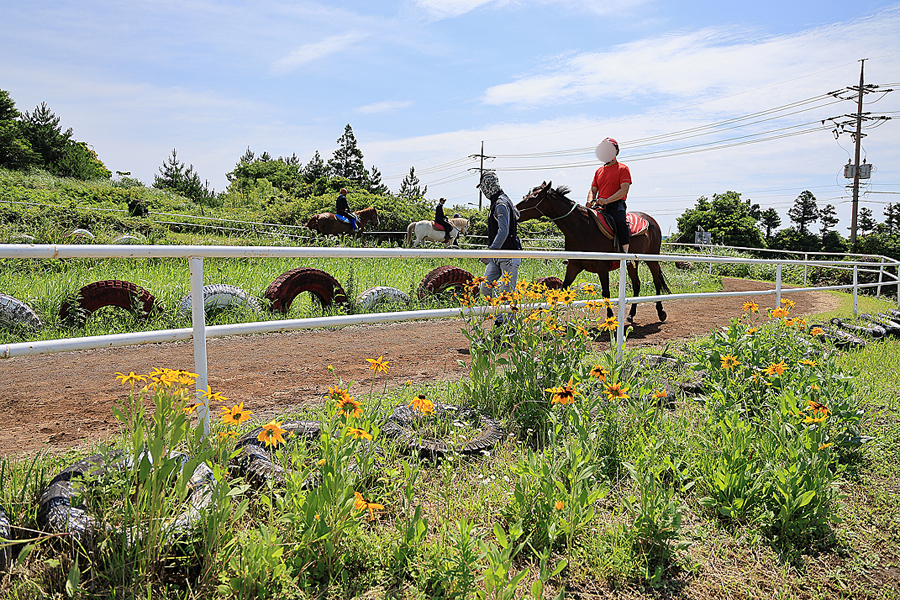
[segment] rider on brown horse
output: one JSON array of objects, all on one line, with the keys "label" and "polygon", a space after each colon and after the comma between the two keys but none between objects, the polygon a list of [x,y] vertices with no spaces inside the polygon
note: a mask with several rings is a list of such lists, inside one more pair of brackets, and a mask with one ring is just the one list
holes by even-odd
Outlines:
[{"label": "rider on brown horse", "polygon": [[625,253],[629,252],[630,238],[629,227],[626,218],[626,198],[632,181],[629,168],[616,160],[619,150],[618,142],[611,138],[605,138],[596,148],[596,157],[605,164],[597,169],[592,182],[592,186],[588,194],[586,205],[589,209],[602,207],[615,223],[618,241],[621,249]]},{"label": "rider on brown horse", "polygon": [[358,228],[356,216],[350,211],[349,205],[346,196],[348,192],[346,188],[341,188],[339,195],[336,201],[336,209],[335,214],[342,216],[349,219],[351,226],[354,231]]}]

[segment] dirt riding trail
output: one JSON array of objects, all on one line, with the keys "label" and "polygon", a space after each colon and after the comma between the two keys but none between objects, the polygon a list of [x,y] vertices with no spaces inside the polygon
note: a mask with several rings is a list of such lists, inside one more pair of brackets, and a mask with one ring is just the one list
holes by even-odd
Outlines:
[{"label": "dirt riding trail", "polygon": [[[392,388],[404,385],[408,380],[414,383],[458,379],[467,373],[468,355],[468,343],[460,330],[461,320],[446,320],[352,326],[331,330],[312,330],[264,335],[210,339],[207,343],[209,385],[233,402],[244,402],[257,420],[270,419],[300,405],[320,402],[335,378],[327,369],[331,364],[344,382],[356,382],[351,390],[356,396],[368,393],[371,376],[366,359],[382,356],[391,363],[389,373],[379,375],[378,385]],[[115,372],[145,374],[157,367],[193,369],[193,352],[191,342],[168,343],[14,358],[0,363],[0,455],[84,446],[117,432],[119,426],[110,409],[128,396],[115,378]],[[671,301],[665,304],[669,320],[659,323],[652,305],[639,305],[634,330],[628,340],[629,347],[664,346],[667,342],[706,334],[740,314],[745,297]],[[826,292],[800,292],[788,296],[796,303],[792,315],[810,315],[836,309],[839,300]],[[771,284],[724,278],[725,291],[771,289]],[[756,299],[763,306],[774,302],[773,296]]]}]

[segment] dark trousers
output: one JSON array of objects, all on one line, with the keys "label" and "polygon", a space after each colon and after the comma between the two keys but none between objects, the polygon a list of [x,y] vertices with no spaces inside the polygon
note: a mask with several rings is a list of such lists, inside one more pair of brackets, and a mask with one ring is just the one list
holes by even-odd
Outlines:
[{"label": "dark trousers", "polygon": [[605,206],[607,214],[616,222],[616,231],[619,245],[623,246],[630,243],[630,231],[628,225],[626,216],[627,212],[624,200],[619,200]]}]

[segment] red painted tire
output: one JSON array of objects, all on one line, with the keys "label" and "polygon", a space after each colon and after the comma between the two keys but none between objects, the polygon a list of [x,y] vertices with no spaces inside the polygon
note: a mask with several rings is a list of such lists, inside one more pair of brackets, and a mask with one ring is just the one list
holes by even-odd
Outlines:
[{"label": "red painted tire", "polygon": [[452,266],[442,266],[433,270],[424,277],[420,286],[420,291],[424,294],[438,294],[452,288],[463,288],[469,284],[473,278],[472,274],[460,268]]},{"label": "red painted tire", "polygon": [[552,277],[541,277],[534,280],[534,284],[540,284],[544,285],[547,289],[558,290],[563,289],[563,281],[557,277],[550,276]]},{"label": "red painted tire", "polygon": [[348,301],[347,296],[339,282],[331,275],[321,270],[310,268],[298,268],[283,273],[270,284],[263,297],[271,301],[273,311],[287,313],[291,304],[297,295],[303,292],[309,292],[317,299],[322,306],[329,306],[333,303],[344,303]]},{"label": "red painted tire", "polygon": [[145,319],[153,312],[163,310],[150,292],[130,282],[119,280],[106,280],[92,283],[81,288],[75,297],[67,298],[61,305],[59,315],[61,320],[80,324],[95,311],[106,306],[115,306],[123,308],[131,313],[138,319]]}]

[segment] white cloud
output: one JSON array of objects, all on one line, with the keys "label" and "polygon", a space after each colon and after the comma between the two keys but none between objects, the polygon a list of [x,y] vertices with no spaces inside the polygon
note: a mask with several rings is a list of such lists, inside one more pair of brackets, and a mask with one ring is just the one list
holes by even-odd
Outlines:
[{"label": "white cloud", "polygon": [[281,75],[294,70],[299,67],[336,53],[340,52],[365,38],[369,34],[352,32],[346,34],[331,36],[318,42],[303,45],[295,49],[285,56],[273,62],[269,71],[276,75]]},{"label": "white cloud", "polygon": [[[720,97],[770,84],[774,81],[797,77],[797,73],[812,73],[846,62],[856,56],[881,55],[900,49],[896,40],[896,31],[900,30],[900,12],[887,11],[871,18],[807,30],[792,35],[761,37],[757,32],[730,28],[709,28],[636,41],[618,46],[607,52],[588,52],[558,60],[542,72],[523,76],[512,82],[488,87],[481,101],[490,105],[510,105],[524,108],[557,104],[561,102],[583,102],[604,99],[668,98],[685,99]],[[795,94],[804,85],[799,82],[791,92]],[[809,81],[809,88],[817,88],[817,83]]]},{"label": "white cloud", "polygon": [[362,114],[373,114],[390,112],[408,107],[412,105],[412,101],[406,100],[408,101],[385,101],[373,103],[356,108],[355,112]]},{"label": "white cloud", "polygon": [[442,19],[455,17],[466,13],[478,7],[489,3],[494,0],[415,0],[416,4],[418,5],[435,18]]}]

